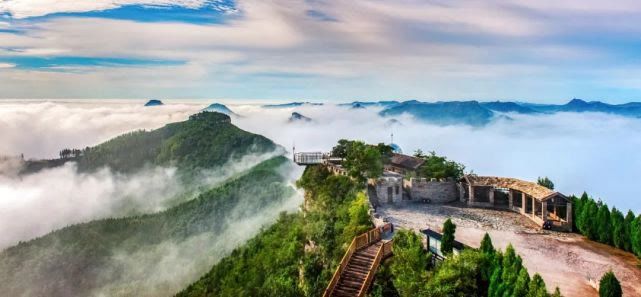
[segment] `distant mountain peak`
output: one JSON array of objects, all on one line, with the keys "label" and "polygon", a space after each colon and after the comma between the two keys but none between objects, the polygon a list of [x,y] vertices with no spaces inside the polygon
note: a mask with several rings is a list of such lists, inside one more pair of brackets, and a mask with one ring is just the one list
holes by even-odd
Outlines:
[{"label": "distant mountain peak", "polygon": [[590,104],[584,100],[576,98],[574,98],[565,105],[584,106],[586,106]]},{"label": "distant mountain peak", "polygon": [[151,99],[147,103],[146,102],[144,106],[148,107],[153,106],[161,106],[165,104],[160,100],[155,99]]},{"label": "distant mountain peak", "polygon": [[301,114],[297,112],[293,112],[289,118],[288,122],[311,122],[312,120],[312,119]]},{"label": "distant mountain peak", "polygon": [[235,113],[226,106],[222,104],[218,103],[213,103],[204,109],[204,111],[217,112],[225,114],[229,116],[231,116],[238,117],[239,115]]},{"label": "distant mountain peak", "polygon": [[321,106],[324,104],[322,103],[317,103],[309,102],[305,101],[307,102],[294,102],[279,104],[270,104],[262,105],[263,108],[289,108],[303,106]]}]

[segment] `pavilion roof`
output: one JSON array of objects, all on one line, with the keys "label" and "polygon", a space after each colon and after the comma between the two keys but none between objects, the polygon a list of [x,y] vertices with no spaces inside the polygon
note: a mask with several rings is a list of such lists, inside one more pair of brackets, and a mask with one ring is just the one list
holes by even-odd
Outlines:
[{"label": "pavilion roof", "polygon": [[525,181],[514,178],[500,177],[488,176],[466,175],[464,178],[471,186],[491,186],[499,188],[505,188],[519,191],[537,199],[542,201],[557,196],[567,199],[564,195],[537,184],[533,182]]}]

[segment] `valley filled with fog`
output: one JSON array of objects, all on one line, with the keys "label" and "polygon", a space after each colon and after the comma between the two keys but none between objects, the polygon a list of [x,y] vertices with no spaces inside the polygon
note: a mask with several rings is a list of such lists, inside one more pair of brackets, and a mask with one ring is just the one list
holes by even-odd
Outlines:
[{"label": "valley filled with fog", "polygon": [[[308,105],[280,108],[265,108],[258,104],[225,104],[239,117],[232,117],[232,122],[241,128],[267,137],[291,151],[294,144],[297,151],[327,151],[341,138],[359,139],[374,143],[382,142],[389,143],[393,132],[395,141],[408,155],[418,149],[437,152],[466,165],[466,170],[483,175],[510,176],[533,181],[539,176],[548,176],[554,181],[559,191],[568,194],[579,194],[585,191],[620,209],[640,211],[641,207],[635,189],[635,177],[641,176],[641,155],[637,154],[641,143],[641,119],[599,113],[509,114],[496,119],[484,126],[453,125],[443,126],[424,123],[408,115],[385,117],[377,115],[381,108],[374,106],[357,109],[328,103],[323,105]],[[208,106],[210,102],[168,101],[164,106],[144,107],[144,101],[87,101],[76,100],[67,102],[55,101],[4,102],[0,104],[0,155],[23,155],[27,158],[54,158],[62,148],[80,148],[91,146],[128,131],[157,128],[167,123],[183,120]],[[55,202],[49,197],[60,197],[41,189],[55,185],[67,192],[72,192],[80,197],[101,195],[89,182],[119,184],[102,171],[103,176],[69,177],[64,167],[55,172],[45,172],[16,181],[9,178],[0,179],[1,205],[13,205],[1,209],[19,213],[17,208],[31,205],[47,197],[48,204]],[[92,203],[92,198],[76,206],[80,208],[91,208],[90,204],[98,208],[114,207],[110,204]],[[298,112],[312,121],[289,121],[292,112]],[[164,178],[170,171],[152,171],[156,178]],[[48,173],[54,173],[62,181],[54,182]],[[104,209],[94,213],[104,214]],[[100,193],[111,193],[109,189]],[[160,183],[144,182],[149,185]]]}]

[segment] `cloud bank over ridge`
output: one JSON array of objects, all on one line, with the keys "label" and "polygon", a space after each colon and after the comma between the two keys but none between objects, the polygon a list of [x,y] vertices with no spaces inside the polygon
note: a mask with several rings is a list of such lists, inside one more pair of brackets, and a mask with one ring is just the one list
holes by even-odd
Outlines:
[{"label": "cloud bank over ridge", "polygon": [[[481,128],[465,126],[435,126],[419,122],[408,116],[395,117],[399,123],[390,125],[389,119],[378,117],[376,108],[352,109],[330,105],[275,109],[265,109],[257,105],[227,104],[229,108],[243,117],[233,119],[234,124],[246,130],[263,135],[289,149],[295,144],[298,151],[327,151],[341,138],[360,139],[374,143],[390,141],[390,134],[394,132],[394,140],[408,154],[418,149],[433,151],[465,164],[468,170],[484,175],[510,176],[533,181],[539,176],[548,176],[556,183],[558,190],[568,194],[579,194],[584,190],[619,208],[641,211],[641,204],[636,200],[635,178],[641,175],[641,157],[637,151],[641,144],[641,120],[596,113],[560,113],[552,115],[527,115],[509,114],[513,121],[501,119]],[[92,101],[67,103],[55,102],[40,103],[36,102],[0,104],[0,133],[7,139],[2,144],[2,154],[17,155],[23,151],[27,157],[55,157],[62,147],[82,147],[95,144],[125,132],[141,128],[155,128],[167,123],[184,119],[211,103],[170,103],[161,107],[141,108],[142,102],[113,102],[109,104]],[[52,171],[39,178],[26,178],[19,182],[5,179],[0,188],[18,189],[16,199],[50,187],[56,173]],[[96,187],[91,186],[95,179],[100,185],[114,183],[109,177],[81,177],[69,175],[66,168],[59,168],[60,185],[74,184],[66,181],[80,181],[75,188],[63,187],[58,188],[79,191],[78,197],[95,194]],[[294,110],[315,120],[312,122],[289,123],[288,119]],[[152,176],[168,177],[166,170]],[[19,209],[19,205],[12,205],[9,209]],[[107,191],[97,196],[109,195]]]}]

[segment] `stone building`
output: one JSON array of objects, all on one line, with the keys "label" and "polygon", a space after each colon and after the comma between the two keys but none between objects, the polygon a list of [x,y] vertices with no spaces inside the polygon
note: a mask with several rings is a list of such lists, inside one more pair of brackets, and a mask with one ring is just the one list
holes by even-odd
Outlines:
[{"label": "stone building", "polygon": [[544,222],[551,222],[553,228],[568,231],[572,231],[572,203],[570,199],[562,194],[549,189],[532,182],[528,182],[513,178],[494,177],[486,176],[466,175],[460,182],[460,197],[461,201],[466,201],[469,206],[497,208],[511,210],[519,213],[527,217],[536,223],[542,226]]},{"label": "stone building", "polygon": [[378,201],[378,205],[385,204],[400,203],[403,199],[403,176],[397,173],[386,171],[388,172],[384,172],[382,176],[376,179],[370,180],[370,184],[375,188],[376,194]]},{"label": "stone building", "polygon": [[384,170],[398,173],[402,175],[416,175],[417,170],[426,162],[422,159],[411,156],[401,154],[397,153],[393,153],[391,157],[389,163],[384,165]]}]

